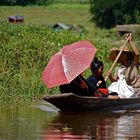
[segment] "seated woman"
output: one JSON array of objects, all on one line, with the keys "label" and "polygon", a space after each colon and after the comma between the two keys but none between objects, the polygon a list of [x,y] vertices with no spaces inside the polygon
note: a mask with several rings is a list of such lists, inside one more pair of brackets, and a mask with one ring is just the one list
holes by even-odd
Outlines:
[{"label": "seated woman", "polygon": [[[118,78],[118,70],[121,68],[125,68],[124,73],[123,73],[125,77],[125,79],[128,85],[132,86],[134,90],[134,95],[131,96],[134,97],[140,97],[140,81],[139,66],[140,62],[139,64],[139,51],[135,44],[132,40],[132,38],[129,39],[129,44],[127,44],[131,46],[128,47],[127,45],[122,52],[118,61],[116,62],[120,64],[121,65],[117,68],[116,68],[114,76],[112,76],[110,72],[109,77],[109,78],[111,82],[116,82]],[[110,51],[109,55],[109,59],[112,61],[114,61],[117,56],[122,49],[123,46],[119,47],[121,48],[112,48]],[[132,51],[128,48],[131,47],[132,49]],[[127,36],[126,34],[126,38],[127,40]]]},{"label": "seated woman", "polygon": [[60,92],[63,93],[73,93],[77,95],[84,96],[93,96],[94,91],[87,82],[85,78],[83,77],[82,73],[79,75],[72,81],[68,84],[60,85],[59,89],[60,87]]},{"label": "seated woman", "polygon": [[87,79],[88,84],[92,87],[92,89],[96,90],[95,91],[103,93],[104,96],[106,97],[108,95],[108,91],[106,87],[106,83],[103,76],[102,77],[103,71],[104,66],[102,61],[100,61],[96,58],[95,57],[90,66],[90,68],[92,73]]}]

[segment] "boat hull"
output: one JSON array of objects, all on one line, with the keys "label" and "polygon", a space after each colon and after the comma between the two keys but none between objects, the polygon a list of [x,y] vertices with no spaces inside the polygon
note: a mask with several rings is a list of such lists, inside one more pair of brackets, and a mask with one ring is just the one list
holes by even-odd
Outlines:
[{"label": "boat hull", "polygon": [[61,110],[62,111],[92,111],[109,110],[136,110],[140,109],[140,98],[135,98],[113,99],[105,98],[82,96],[78,96],[72,93],[65,93],[63,94],[47,96],[44,96],[44,100],[50,103]]}]

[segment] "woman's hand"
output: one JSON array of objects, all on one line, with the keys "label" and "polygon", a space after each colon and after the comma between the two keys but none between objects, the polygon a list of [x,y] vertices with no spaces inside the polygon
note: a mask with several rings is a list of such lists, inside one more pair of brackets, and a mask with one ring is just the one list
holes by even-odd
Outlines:
[{"label": "woman's hand", "polygon": [[97,86],[101,86],[100,85],[102,82],[100,79],[97,84]]},{"label": "woman's hand", "polygon": [[[129,37],[129,40],[128,41],[131,41],[132,40],[132,35],[130,33],[127,33],[124,35],[126,40],[128,39],[128,37]],[[129,37],[130,36],[130,37]]]},{"label": "woman's hand", "polygon": [[82,80],[81,81],[80,86],[82,87],[80,88],[86,89],[84,88],[88,88],[88,86],[86,82]]},{"label": "woman's hand", "polygon": [[106,75],[108,75],[108,79],[109,78],[111,82],[115,82],[116,81],[113,77],[111,72],[109,70]]}]

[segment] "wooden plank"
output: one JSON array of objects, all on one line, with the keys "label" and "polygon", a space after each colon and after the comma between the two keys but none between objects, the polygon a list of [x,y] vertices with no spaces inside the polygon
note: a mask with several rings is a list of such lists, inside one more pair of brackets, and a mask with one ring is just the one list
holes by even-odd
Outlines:
[{"label": "wooden plank", "polygon": [[138,30],[139,29],[140,31],[140,25],[138,24],[128,24],[124,25],[116,25],[117,31],[120,32],[134,32]]}]

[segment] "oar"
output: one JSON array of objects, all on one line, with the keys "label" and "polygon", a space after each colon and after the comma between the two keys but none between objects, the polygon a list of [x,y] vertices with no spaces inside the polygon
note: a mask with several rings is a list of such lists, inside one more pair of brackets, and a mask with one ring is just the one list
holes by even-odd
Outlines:
[{"label": "oar", "polygon": [[[130,46],[132,49],[134,53],[134,60],[135,64],[138,64],[139,66],[139,51],[134,42],[130,41],[129,42]],[[126,37],[126,39],[127,39],[127,38]]]},{"label": "oar", "polygon": [[[123,51],[127,44],[132,34],[130,32],[129,36],[128,36],[126,41],[122,47],[116,58],[114,62],[109,70],[109,72],[110,74],[113,69],[115,65]],[[105,80],[106,82],[109,76],[108,73],[105,78]]]}]

